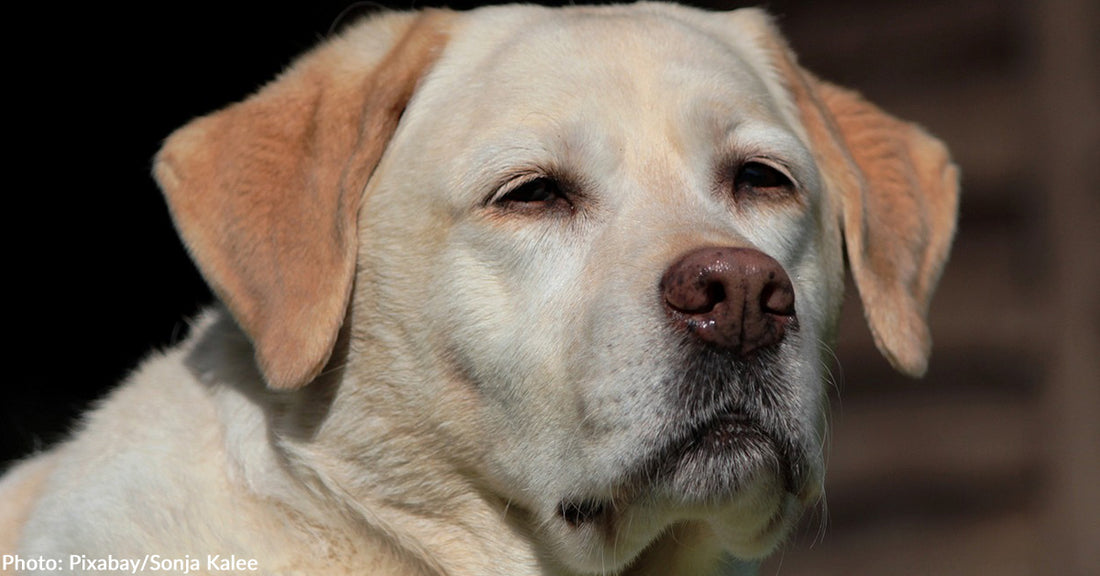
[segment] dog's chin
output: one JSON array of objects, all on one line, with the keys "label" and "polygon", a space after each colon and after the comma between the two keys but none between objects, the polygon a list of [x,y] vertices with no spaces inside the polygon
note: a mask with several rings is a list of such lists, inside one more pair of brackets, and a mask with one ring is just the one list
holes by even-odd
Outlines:
[{"label": "dog's chin", "polygon": [[[677,538],[675,526],[691,526],[692,540],[677,540],[678,557],[693,556],[699,562],[709,555],[715,563],[724,554],[743,560],[753,560],[765,557],[779,545],[800,515],[803,507],[799,498],[784,488],[784,481],[767,467],[736,481],[712,478],[729,475],[710,472],[720,466],[722,458],[710,459],[696,453],[686,465],[690,470],[681,471],[646,494],[639,493],[634,500],[613,498],[572,501],[564,500],[558,506],[556,522],[545,523],[555,547],[569,568],[580,573],[607,573],[621,571],[652,549],[662,548],[654,544],[664,537]],[[662,558],[657,563],[664,564],[671,560]],[[697,476],[695,472],[706,473],[708,477]]]},{"label": "dog's chin", "polygon": [[683,409],[676,419],[659,427],[666,431],[609,491],[563,497],[557,504],[555,520],[548,523],[561,547],[571,548],[576,570],[605,570],[613,566],[624,567],[674,525],[689,523],[703,525],[713,547],[741,559],[758,559],[770,553],[783,539],[806,505],[816,497],[816,468],[809,465],[808,447],[791,423],[790,403],[798,386],[774,367],[783,365],[773,353],[747,361],[733,360],[709,349],[690,354],[685,365],[669,383]]}]

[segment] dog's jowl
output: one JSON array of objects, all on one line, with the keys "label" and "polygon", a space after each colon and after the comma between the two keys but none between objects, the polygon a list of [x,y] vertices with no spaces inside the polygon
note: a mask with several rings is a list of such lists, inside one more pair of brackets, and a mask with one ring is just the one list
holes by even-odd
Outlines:
[{"label": "dog's jowl", "polygon": [[746,571],[780,544],[802,512],[822,493],[826,348],[834,338],[847,260],[878,348],[900,372],[922,375],[932,346],[925,316],[953,236],[957,199],[956,171],[939,140],[802,69],[767,15],[754,9],[714,13],[664,4],[553,9],[523,6],[376,15],[319,45],[252,97],[188,124],[167,138],[154,169],[181,237],[219,299],[180,346],[152,356],[86,418],[70,440],[15,466],[1,483],[0,549],[21,573],[51,573],[48,561],[155,561],[158,571],[200,573],[439,575],[700,574]]}]

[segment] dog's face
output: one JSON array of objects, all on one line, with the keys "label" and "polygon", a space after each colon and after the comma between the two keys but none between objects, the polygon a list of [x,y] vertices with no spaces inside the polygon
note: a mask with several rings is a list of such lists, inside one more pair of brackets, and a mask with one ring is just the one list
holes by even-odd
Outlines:
[{"label": "dog's face", "polygon": [[[557,15],[503,26],[494,20],[470,23],[419,88],[367,194],[361,227],[370,282],[385,277],[380,298],[401,307],[399,317],[417,326],[422,354],[451,364],[452,376],[477,393],[483,437],[488,439],[485,474],[509,500],[533,512],[542,531],[587,569],[620,565],[675,521],[704,520],[741,554],[758,555],[768,549],[821,483],[822,383],[819,347],[840,297],[840,245],[811,152],[797,132],[792,102],[770,75],[743,57],[744,47],[720,42],[659,14],[616,21]],[[727,292],[695,308],[761,306],[773,290],[794,291],[794,311],[762,312],[763,331],[784,328],[782,337],[753,351],[705,333],[731,330],[761,340],[734,320],[684,312],[670,283],[677,272],[705,285],[682,299]],[[736,284],[757,271],[788,277],[786,284],[740,293]],[[393,242],[398,226],[417,243]],[[444,74],[445,70],[477,70],[476,83],[466,74]]]},{"label": "dog's face", "polygon": [[[936,142],[846,93],[818,82],[800,71],[764,15],[751,10],[719,15],[653,5],[554,11],[530,7],[377,19],[318,51],[251,100],[187,128],[166,145],[158,169],[182,232],[211,282],[256,343],[259,363],[273,387],[304,387],[328,359],[341,321],[350,343],[337,361],[347,374],[325,438],[371,438],[376,414],[388,417],[387,433],[432,439],[395,442],[449,465],[471,483],[518,510],[523,525],[564,565],[583,572],[621,568],[669,529],[690,526],[694,534],[739,557],[756,558],[771,550],[821,487],[825,360],[843,290],[843,234],[879,345],[902,370],[920,372],[928,354],[923,315],[953,230],[953,170]],[[206,225],[211,212],[189,197],[199,187],[246,198],[246,208],[216,207],[235,214],[276,213],[261,224]],[[867,160],[853,146],[861,138],[840,106],[864,116],[896,146]],[[882,169],[906,198],[882,200],[874,162],[890,163]],[[277,258],[241,256],[274,236]],[[867,248],[871,238],[896,233],[889,246]],[[270,113],[291,127],[257,128]],[[317,132],[348,130],[336,145]],[[285,200],[305,188],[310,201]],[[902,204],[922,199],[910,214]]]}]

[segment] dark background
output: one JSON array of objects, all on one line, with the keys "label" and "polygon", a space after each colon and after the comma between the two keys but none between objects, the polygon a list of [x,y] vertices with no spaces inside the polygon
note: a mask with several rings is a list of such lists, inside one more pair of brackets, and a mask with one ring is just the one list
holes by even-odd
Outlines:
[{"label": "dark background", "polygon": [[[764,574],[1082,575],[1095,573],[1100,539],[1100,210],[1098,77],[1100,34],[1096,3],[1085,0],[1015,1],[963,0],[912,2],[791,0],[768,2],[808,69],[864,92],[871,100],[945,138],[963,169],[964,193],[958,241],[931,315],[937,347],[929,375],[918,383],[893,374],[874,349],[855,300],[846,305],[833,406],[827,512],[809,514],[795,541],[765,566]],[[8,321],[0,404],[0,465],[57,441],[89,403],[111,389],[148,351],[175,343],[210,296],[178,240],[149,171],[161,139],[190,119],[247,96],[342,21],[372,9],[360,4],[341,17],[349,2],[323,1],[294,6],[274,3],[159,3],[136,7],[46,5],[6,17],[7,187]]]}]

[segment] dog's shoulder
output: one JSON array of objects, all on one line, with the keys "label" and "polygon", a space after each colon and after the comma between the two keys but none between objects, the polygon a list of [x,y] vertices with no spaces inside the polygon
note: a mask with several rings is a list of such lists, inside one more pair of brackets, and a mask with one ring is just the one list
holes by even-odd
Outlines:
[{"label": "dog's shoulder", "polygon": [[[192,337],[165,351],[152,354],[120,385],[85,416],[69,440],[20,464],[4,485],[4,502],[17,502],[25,523],[20,532],[20,551],[76,553],[106,550],[123,551],[136,541],[159,545],[156,526],[171,526],[201,512],[213,521],[239,507],[206,504],[229,493],[226,468],[225,427],[216,381],[198,370],[203,354],[213,354],[200,346],[216,333],[229,334],[218,312],[208,313],[194,325]],[[59,534],[57,518],[95,518],[104,529],[93,534],[83,529]],[[225,362],[227,352],[223,347],[210,363]]]},{"label": "dog's shoulder", "polygon": [[57,534],[54,518],[70,517],[99,518],[108,529],[95,538],[111,538],[110,532],[126,531],[146,517],[151,525],[159,515],[171,513],[165,503],[187,498],[189,491],[209,489],[210,473],[219,458],[224,460],[217,409],[209,389],[186,363],[203,334],[213,326],[213,317],[198,324],[193,337],[170,349],[150,355],[125,382],[104,398],[83,418],[69,440],[19,465],[11,491],[5,490],[5,501],[18,501],[26,520],[21,539],[24,547],[37,548],[39,542],[51,541],[51,548],[61,547],[64,551],[84,549],[88,534]]},{"label": "dog's shoulder", "polygon": [[57,455],[52,453],[35,455],[16,464],[0,478],[0,500],[3,504],[0,508],[0,552],[9,553],[15,550],[24,525],[56,465]]},{"label": "dog's shoulder", "polygon": [[[396,575],[409,571],[405,559],[385,555],[349,536],[355,529],[342,523],[340,514],[311,496],[308,489],[291,480],[286,455],[279,451],[271,428],[280,398],[267,389],[254,360],[251,343],[224,310],[217,308],[205,312],[192,326],[190,336],[173,347],[149,356],[123,383],[87,413],[69,440],[17,464],[0,482],[0,551],[28,558],[102,557],[109,553],[116,558],[155,558],[160,563],[197,561],[206,570],[209,555],[261,561],[263,570],[313,572],[322,568],[333,575],[367,558]],[[74,517],[96,524],[97,530],[87,530],[87,523],[73,524]]]}]

